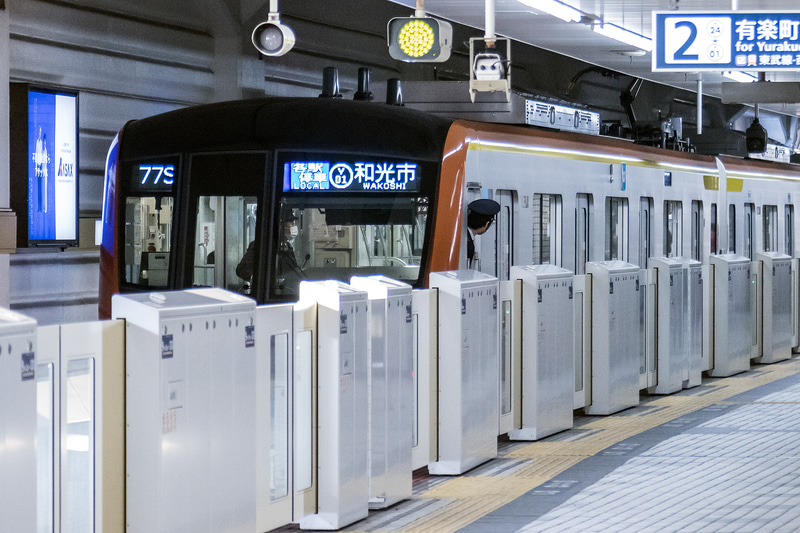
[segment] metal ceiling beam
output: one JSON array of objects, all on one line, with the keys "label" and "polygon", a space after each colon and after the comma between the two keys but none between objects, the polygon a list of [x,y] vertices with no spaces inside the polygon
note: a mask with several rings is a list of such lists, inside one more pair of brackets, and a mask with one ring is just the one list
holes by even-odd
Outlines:
[{"label": "metal ceiling beam", "polygon": [[800,103],[800,83],[796,82],[755,82],[749,83],[727,82],[721,84],[721,98],[723,104],[744,103],[760,104],[765,103],[782,103],[793,104]]}]

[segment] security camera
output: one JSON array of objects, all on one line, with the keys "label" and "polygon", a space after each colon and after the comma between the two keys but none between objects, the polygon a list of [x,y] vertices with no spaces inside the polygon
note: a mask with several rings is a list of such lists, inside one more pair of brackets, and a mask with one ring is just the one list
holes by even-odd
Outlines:
[{"label": "security camera", "polygon": [[480,53],[475,55],[473,69],[475,79],[480,81],[489,80],[500,80],[505,78],[505,70],[501,56],[495,53]]},{"label": "security camera", "polygon": [[767,130],[760,125],[758,118],[755,118],[750,127],[748,127],[745,134],[746,148],[748,154],[759,153],[765,153],[767,146]]},{"label": "security camera", "polygon": [[252,42],[256,49],[262,54],[266,56],[282,56],[291,50],[295,43],[295,36],[292,30],[287,26],[280,23],[279,17],[278,13],[270,13],[267,21],[259,23],[254,29],[252,35]]}]

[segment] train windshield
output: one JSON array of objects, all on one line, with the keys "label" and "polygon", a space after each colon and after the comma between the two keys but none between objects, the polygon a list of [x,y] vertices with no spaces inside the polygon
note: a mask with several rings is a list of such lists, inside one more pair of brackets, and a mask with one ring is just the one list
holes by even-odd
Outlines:
[{"label": "train windshield", "polygon": [[413,285],[419,278],[429,202],[426,196],[389,196],[373,197],[343,196],[305,197],[284,197],[280,202],[280,234],[276,250],[270,255],[274,262],[272,266],[271,298],[293,298],[297,296],[299,281],[303,279],[337,279],[348,282],[351,276],[381,274]]}]

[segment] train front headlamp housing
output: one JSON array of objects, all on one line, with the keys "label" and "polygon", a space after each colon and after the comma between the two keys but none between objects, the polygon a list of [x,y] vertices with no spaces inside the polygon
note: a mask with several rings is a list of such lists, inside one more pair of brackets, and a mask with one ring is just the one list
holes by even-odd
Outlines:
[{"label": "train front headlamp housing", "polygon": [[398,17],[390,20],[387,26],[387,38],[390,56],[395,59],[410,62],[442,62],[449,59],[451,51],[452,27],[449,23],[429,17]]}]

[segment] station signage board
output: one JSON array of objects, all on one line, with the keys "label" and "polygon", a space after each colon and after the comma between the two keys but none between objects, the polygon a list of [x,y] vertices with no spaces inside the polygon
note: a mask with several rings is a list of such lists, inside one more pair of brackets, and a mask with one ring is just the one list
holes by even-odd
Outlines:
[{"label": "station signage board", "polygon": [[687,12],[669,11],[653,13],[653,38],[652,71],[672,72],[701,71],[741,71],[800,70],[800,11],[787,12],[771,11]]}]

